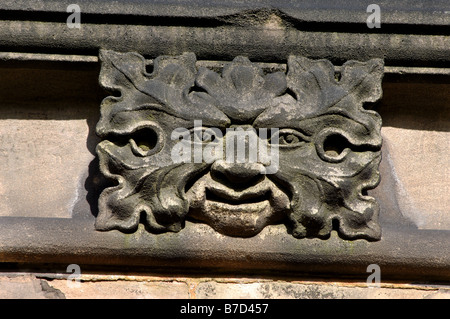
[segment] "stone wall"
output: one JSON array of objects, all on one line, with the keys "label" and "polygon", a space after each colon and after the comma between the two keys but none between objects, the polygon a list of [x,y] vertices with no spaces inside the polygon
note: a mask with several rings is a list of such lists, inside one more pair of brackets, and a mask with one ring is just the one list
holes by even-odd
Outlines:
[{"label": "stone wall", "polygon": [[301,280],[265,278],[216,277],[212,278],[204,277],[151,276],[147,275],[123,275],[119,274],[107,275],[81,275],[80,282],[70,281],[66,279],[54,279],[54,275],[47,274],[2,273],[0,277],[0,298],[58,299],[62,298],[71,299],[139,299],[143,298],[150,299],[387,299],[450,299],[450,285],[426,284],[382,283],[377,287],[369,285],[365,282],[312,280]]},{"label": "stone wall", "polygon": [[[422,1],[408,0],[381,4],[381,28],[368,28],[366,1],[336,1],[319,6],[307,0],[268,0],[263,3],[244,0],[200,0],[178,1],[120,0],[104,5],[103,1],[80,0],[81,28],[69,27],[67,1],[1,0],[0,13],[0,298],[49,299],[104,298],[225,299],[364,299],[379,298],[450,299],[450,107],[450,46],[448,5],[443,1],[430,1],[425,11]],[[375,111],[381,116],[382,125],[357,134],[363,140],[374,132],[382,138],[358,143],[339,140],[330,151],[352,150],[355,155],[347,167],[372,180],[353,194],[358,184],[331,178],[316,189],[303,179],[298,189],[314,189],[300,197],[314,208],[299,210],[297,226],[296,238],[284,219],[267,225],[260,233],[241,236],[245,223],[235,223],[231,233],[223,233],[193,216],[173,232],[160,233],[149,231],[151,218],[143,219],[145,199],[136,211],[134,199],[127,204],[137,228],[124,231],[95,225],[101,212],[100,194],[113,183],[105,177],[105,161],[100,159],[98,145],[121,130],[114,131],[122,123],[129,132],[138,119],[156,121],[152,113],[127,118],[110,116],[113,134],[99,133],[98,124],[119,96],[117,89],[122,85],[123,93],[145,90],[160,62],[170,56],[181,62],[170,65],[156,85],[121,106],[128,112],[150,96],[165,108],[182,100],[170,90],[201,96],[219,96],[223,86],[216,85],[214,95],[206,91],[223,75],[224,66],[234,69],[243,89],[255,88],[268,74],[277,81],[249,94],[224,94],[222,110],[234,125],[254,125],[240,110],[257,105],[251,98],[266,96],[269,87],[284,97],[284,111],[275,110],[295,122],[304,115],[292,111],[306,100],[314,109],[323,100],[343,101],[330,87],[365,83],[348,101],[362,103],[355,117]],[[359,200],[351,205],[358,213],[342,221],[343,209],[327,219],[328,229],[317,219],[315,198],[335,209],[347,208],[344,196]],[[381,182],[375,188],[378,166],[368,172],[355,165],[366,155],[381,152],[380,170]],[[365,282],[369,264],[381,267],[381,285],[372,287]],[[70,264],[81,265],[79,281],[67,281],[69,274],[53,271]],[[376,226],[376,232],[343,231],[343,224]],[[132,139],[118,138],[113,163]],[[210,106],[188,109],[189,103],[180,107],[183,119],[200,108],[200,114]],[[177,206],[177,195],[165,193],[167,211]],[[186,87],[171,80],[193,71]],[[354,60],[362,69],[345,72],[344,62]],[[345,133],[349,127],[334,119],[327,123]],[[289,210],[294,191],[290,189],[281,210]],[[315,86],[317,97],[302,101],[297,96],[310,93]],[[308,154],[320,153],[314,137]],[[335,114],[351,118],[345,106]],[[122,163],[115,168],[121,173],[131,167]],[[328,60],[319,68],[311,67],[317,60]],[[306,60],[309,68],[292,71]],[[115,210],[122,222],[124,205]],[[157,183],[148,183],[146,191],[150,194]],[[286,179],[273,184],[285,188]],[[312,163],[305,169],[314,170],[318,161]],[[363,206],[373,198],[377,205]],[[189,72],[177,68],[187,66],[190,60]],[[165,128],[171,121],[159,120]],[[334,165],[329,177],[339,171]],[[325,73],[317,70],[332,65]],[[288,180],[298,172],[290,171]],[[132,191],[143,185],[138,181]],[[328,167],[320,166],[319,175]],[[371,209],[379,206],[379,215]],[[368,122],[361,116],[359,124]]]}]

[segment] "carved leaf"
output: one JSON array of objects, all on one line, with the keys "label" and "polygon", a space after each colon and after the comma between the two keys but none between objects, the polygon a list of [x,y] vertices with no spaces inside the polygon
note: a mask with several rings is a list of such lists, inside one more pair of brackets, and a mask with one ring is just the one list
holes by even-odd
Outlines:
[{"label": "carved leaf", "polygon": [[[223,113],[207,104],[203,105],[196,105],[190,97],[189,91],[194,85],[197,70],[195,64],[196,59],[194,53],[187,53],[178,57],[162,56],[154,60],[154,70],[150,75],[145,72],[146,59],[135,53],[118,53],[113,51],[103,50],[99,53],[102,64],[100,76],[100,84],[107,90],[120,92],[120,97],[112,96],[105,98],[101,105],[101,117],[97,126],[97,135],[104,136],[111,134],[127,134],[135,127],[129,123],[136,123],[136,111],[153,109],[162,111],[181,118],[196,119],[207,117],[222,125],[228,121]],[[143,125],[149,120],[145,117],[138,122]],[[202,101],[197,98],[197,102]]]},{"label": "carved leaf", "polygon": [[263,70],[258,66],[252,63],[246,57],[236,57],[233,61],[225,66],[221,75],[208,69],[204,68],[200,69],[196,79],[196,84],[207,92],[216,107],[231,117],[243,121],[253,119],[270,105],[274,104],[274,98],[284,93],[287,87],[286,82],[285,75],[280,72],[264,75]]}]

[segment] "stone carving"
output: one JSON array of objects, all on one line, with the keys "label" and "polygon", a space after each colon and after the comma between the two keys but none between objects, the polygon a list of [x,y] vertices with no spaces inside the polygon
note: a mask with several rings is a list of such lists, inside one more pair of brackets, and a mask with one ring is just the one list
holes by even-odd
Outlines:
[{"label": "stone carving", "polygon": [[[96,132],[102,139],[97,148],[101,172],[115,183],[103,191],[99,199],[99,209],[95,229],[133,232],[141,222],[150,233],[179,232],[188,220],[205,223],[224,235],[244,237],[254,236],[269,224],[285,224],[288,232],[297,238],[310,237],[327,238],[334,228],[344,239],[378,240],[382,234],[377,220],[379,208],[375,200],[365,192],[377,186],[379,179],[378,167],[381,157],[381,117],[374,111],[364,108],[364,103],[377,101],[382,95],[383,60],[375,59],[365,62],[347,61],[338,73],[328,60],[313,60],[299,56],[289,56],[286,72],[265,73],[261,67],[244,57],[237,57],[219,72],[203,67],[197,68],[195,55],[189,52],[179,56],[161,56],[155,59],[152,73],[146,72],[146,60],[138,54],[102,50],[99,55],[102,62],[100,85],[114,94],[104,99],[101,105],[101,115]],[[233,133],[247,152],[243,157],[227,157],[239,151],[229,139]]]}]

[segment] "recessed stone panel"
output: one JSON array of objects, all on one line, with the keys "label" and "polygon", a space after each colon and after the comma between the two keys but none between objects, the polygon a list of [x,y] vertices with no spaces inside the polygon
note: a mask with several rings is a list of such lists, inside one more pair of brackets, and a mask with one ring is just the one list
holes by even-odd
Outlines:
[{"label": "recessed stone panel", "polygon": [[70,218],[75,204],[80,196],[80,189],[83,189],[84,180],[89,164],[95,157],[86,149],[86,142],[89,132],[89,128],[86,120],[80,119],[55,120],[17,119],[1,119],[0,124],[0,184],[0,216],[55,217]]}]

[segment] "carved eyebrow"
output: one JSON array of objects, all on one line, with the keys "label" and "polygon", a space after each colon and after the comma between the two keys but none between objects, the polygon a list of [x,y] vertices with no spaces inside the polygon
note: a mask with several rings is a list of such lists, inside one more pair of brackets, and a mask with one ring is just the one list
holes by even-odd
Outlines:
[{"label": "carved eyebrow", "polygon": [[286,122],[280,123],[274,123],[270,125],[264,126],[265,125],[261,125],[253,126],[257,129],[268,128],[266,129],[277,128],[280,130],[286,129],[290,129],[298,132],[308,138],[312,136],[313,132],[307,130],[303,127],[302,122],[297,120],[297,121],[289,123],[285,121]]},{"label": "carved eyebrow", "polygon": [[[231,121],[224,122],[224,119],[215,117],[214,114],[204,113],[196,119],[192,119],[192,114],[189,116],[183,116],[183,114],[179,114],[170,112],[170,113],[164,110],[160,109],[153,109],[154,112],[162,113],[166,116],[173,117],[184,121],[184,127],[188,129],[193,128],[195,120],[202,120],[202,127],[216,127],[220,129],[224,129],[230,126]],[[158,123],[158,118],[154,120]]]},{"label": "carved eyebrow", "polygon": [[[143,107],[132,110],[122,111],[125,112],[130,112],[132,113],[136,111],[143,110],[149,110],[155,113],[161,113],[165,115],[177,118],[185,121],[188,123],[193,123],[192,117],[192,113],[187,112],[185,113],[173,112],[173,110],[168,110],[164,109],[164,106],[158,105],[150,107],[142,106]],[[228,121],[224,122],[224,118],[218,118],[214,113],[210,112],[205,111],[205,112],[198,113],[198,119],[193,120],[201,120],[204,127],[205,126],[213,126],[221,128],[224,128],[229,126],[231,122],[227,116]],[[158,118],[154,120],[158,123]],[[188,127],[191,124],[187,124]],[[222,115],[226,116],[225,114]]]},{"label": "carved eyebrow", "polygon": [[300,131],[305,134],[310,135],[306,133],[308,132],[303,132],[301,123],[304,118],[299,116],[291,119],[288,119],[280,114],[267,114],[263,114],[265,118],[257,117],[253,123],[253,127],[258,128],[291,128],[296,129]]}]

